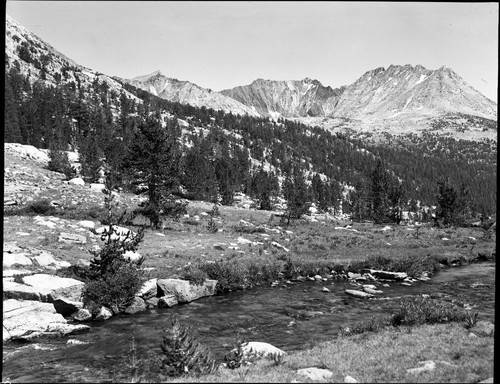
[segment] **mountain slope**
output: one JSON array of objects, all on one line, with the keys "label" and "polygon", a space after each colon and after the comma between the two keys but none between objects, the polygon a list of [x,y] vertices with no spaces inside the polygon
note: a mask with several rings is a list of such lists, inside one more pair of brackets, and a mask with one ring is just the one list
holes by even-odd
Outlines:
[{"label": "mountain slope", "polygon": [[147,91],[159,97],[175,102],[179,102],[183,104],[188,104],[197,107],[202,107],[211,108],[215,110],[221,110],[235,114],[247,114],[251,116],[260,116],[254,109],[222,94],[201,87],[188,81],[180,81],[176,79],[168,78],[159,71],[156,71],[151,74],[137,77],[127,80],[123,80],[134,86]]},{"label": "mountain slope", "polygon": [[348,118],[376,120],[393,117],[403,113],[417,113],[421,115],[438,115],[449,112],[469,114],[492,119],[496,119],[496,104],[469,85],[459,76],[449,68],[442,67],[437,70],[429,70],[419,65],[413,67],[409,65],[401,66],[391,65],[387,69],[379,68],[367,72],[351,85],[347,87],[340,97],[332,116]]},{"label": "mountain slope", "polygon": [[136,96],[125,90],[121,84],[111,77],[80,65],[75,62],[29,31],[7,15],[6,18],[5,50],[6,70],[15,66],[19,69],[20,73],[27,77],[31,83],[43,81],[46,86],[57,86],[61,84],[68,84],[72,83],[81,88],[86,88],[96,84],[104,84],[110,90],[112,90],[118,94],[123,93],[130,99],[139,100]]},{"label": "mountain slope", "polygon": [[319,81],[306,78],[300,81],[277,81],[258,79],[253,82],[249,85],[236,87],[231,89],[221,91],[221,93],[234,99],[248,106],[254,107],[262,116],[283,117],[316,116],[323,116],[329,114],[334,110],[336,103],[344,88],[336,89],[329,87],[324,87]]}]

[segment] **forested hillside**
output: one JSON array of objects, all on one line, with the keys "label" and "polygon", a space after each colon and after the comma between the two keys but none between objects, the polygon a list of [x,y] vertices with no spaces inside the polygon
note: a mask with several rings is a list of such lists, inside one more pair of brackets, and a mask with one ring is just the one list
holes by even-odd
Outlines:
[{"label": "forested hillside", "polygon": [[340,209],[359,219],[373,219],[381,209],[383,220],[397,220],[402,210],[413,210],[437,204],[438,182],[446,179],[458,195],[467,198],[469,212],[487,214],[496,211],[496,146],[493,141],[471,142],[427,133],[423,136],[405,137],[391,136],[385,145],[377,144],[284,119],[256,118],[189,106],[165,100],[127,84],[119,90],[97,80],[88,85],[77,81],[48,85],[42,81],[29,82],[15,64],[5,75],[5,142],[16,142],[54,150],[78,150],[82,174],[88,182],[97,181],[101,167],[115,172],[122,187],[138,192],[146,190],[147,183],[140,184],[139,169],[129,166],[139,143],[147,138],[148,128],[161,125],[177,154],[176,165],[162,175],[179,181],[169,192],[184,197],[231,204],[235,193],[242,192],[256,199],[259,208],[270,209],[278,196],[283,197],[290,203],[293,199],[316,204],[322,210],[333,209],[335,213]]}]

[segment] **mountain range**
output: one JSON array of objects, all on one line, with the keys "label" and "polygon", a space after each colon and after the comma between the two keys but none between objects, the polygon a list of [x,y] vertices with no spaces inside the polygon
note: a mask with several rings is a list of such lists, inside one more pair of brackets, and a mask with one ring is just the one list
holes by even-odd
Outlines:
[{"label": "mountain range", "polygon": [[[282,81],[258,79],[250,84],[215,92],[190,82],[167,77],[159,71],[129,79],[105,75],[79,65],[56,50],[7,16],[6,21],[6,60],[8,64],[19,63],[23,73],[38,79],[45,68],[46,82],[54,84],[61,80],[53,75],[63,71],[65,81],[75,81],[77,73],[78,81],[89,83],[96,81],[118,90],[123,88],[123,84],[129,84],[167,100],[241,115],[246,114],[250,116],[295,119],[306,124],[320,126],[330,129],[356,129],[368,132],[387,131],[393,133],[417,133],[442,127],[451,127],[450,135],[457,132],[465,138],[474,140],[486,137],[496,139],[496,132],[484,128],[497,120],[497,105],[467,83],[451,69],[444,66],[436,70],[427,69],[420,65],[391,65],[387,68],[381,67],[368,71],[352,84],[336,87],[324,86],[320,81],[311,79]],[[129,98],[135,98],[132,94],[127,93]]]}]

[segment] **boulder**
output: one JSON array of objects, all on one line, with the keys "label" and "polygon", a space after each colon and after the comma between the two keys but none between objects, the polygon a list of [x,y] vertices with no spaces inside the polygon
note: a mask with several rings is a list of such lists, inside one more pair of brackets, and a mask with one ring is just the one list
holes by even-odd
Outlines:
[{"label": "boulder", "polygon": [[3,341],[35,332],[42,332],[46,331],[49,324],[54,323],[59,323],[64,324],[67,322],[61,314],[56,313],[53,305],[48,303],[42,303],[38,301],[8,299],[3,301]]},{"label": "boulder", "polygon": [[34,288],[39,292],[41,301],[53,302],[57,298],[63,297],[75,301],[80,301],[85,283],[75,279],[69,278],[64,278],[53,275],[43,274],[36,274],[22,277],[22,282],[25,284]]},{"label": "boulder", "polygon": [[67,182],[69,183],[67,184],[80,185],[82,186],[86,184],[85,183],[83,179],[79,177],[71,179]]},{"label": "boulder", "polygon": [[113,315],[112,311],[107,308],[103,306],[102,306],[99,311],[95,318],[96,321],[104,321],[112,317]]},{"label": "boulder", "polygon": [[165,295],[167,296],[163,296],[158,299],[157,306],[160,308],[166,308],[171,307],[178,304],[178,301],[175,295]]},{"label": "boulder", "polygon": [[5,267],[10,268],[11,266],[16,264],[21,265],[33,265],[32,260],[28,257],[28,253],[9,253],[3,252],[3,267]]},{"label": "boulder", "polygon": [[369,298],[374,297],[374,295],[363,291],[347,289],[345,292],[346,293],[353,296],[363,298]]},{"label": "boulder", "polygon": [[344,377],[344,383],[358,383],[359,381],[352,377],[348,375]]},{"label": "boulder", "polygon": [[409,276],[404,272],[393,272],[378,270],[371,270],[371,269],[366,271],[366,272],[371,274],[372,275],[376,278],[380,279],[397,280],[403,280]]},{"label": "boulder", "polygon": [[285,252],[289,252],[289,249],[278,243],[274,241],[273,242],[272,240],[271,245],[279,249],[281,249],[285,251]]},{"label": "boulder", "polygon": [[53,305],[57,313],[59,313],[63,315],[64,316],[69,316],[74,313],[83,308],[83,302],[78,301],[74,301],[64,298],[58,298],[54,300]]},{"label": "boulder", "polygon": [[90,183],[90,189],[92,189],[100,192],[101,191],[104,189],[105,189],[105,185],[101,183]]},{"label": "boulder", "polygon": [[73,320],[83,322],[88,321],[92,319],[92,314],[87,309],[81,308],[71,315],[71,316]]},{"label": "boulder", "polygon": [[134,262],[136,262],[142,258],[142,256],[137,252],[129,250],[128,250],[123,253],[123,257],[128,260]]},{"label": "boulder", "polygon": [[85,325],[79,324],[74,325],[72,324],[56,323],[52,323],[47,326],[47,328],[45,332],[55,332],[59,334],[60,336],[64,336],[78,334],[86,332],[90,330],[90,327]]},{"label": "boulder", "polygon": [[134,297],[134,298],[131,304],[125,309],[125,313],[130,314],[134,314],[145,310],[146,309],[146,305],[143,299],[139,297]]},{"label": "boulder", "polygon": [[50,265],[55,265],[56,261],[51,253],[46,251],[42,251],[38,256],[33,257],[33,261],[39,266],[44,267]]},{"label": "boulder", "polygon": [[174,295],[179,303],[187,303],[202,297],[215,295],[216,291],[217,280],[206,280],[203,284],[199,285],[191,284],[189,281],[180,279],[159,279],[157,282],[159,296]]},{"label": "boulder", "polygon": [[22,284],[17,283],[3,278],[3,294],[4,298],[9,299],[32,300],[37,301],[41,301],[40,293],[33,287]]},{"label": "boulder", "polygon": [[153,278],[155,279],[146,280],[148,281],[144,282],[139,291],[138,296],[142,297],[143,299],[147,299],[152,298],[157,296],[158,291],[157,282],[158,278]]},{"label": "boulder", "polygon": [[329,370],[315,367],[311,367],[309,368],[305,368],[297,370],[297,374],[300,375],[304,376],[311,380],[315,381],[324,382],[330,381],[330,380],[333,376],[333,372]]},{"label": "boulder", "polygon": [[159,298],[155,297],[152,297],[148,299],[145,299],[146,308],[154,308],[159,306]]},{"label": "boulder", "polygon": [[78,221],[77,225],[84,228],[93,229],[95,227],[95,223],[92,221],[88,220]]},{"label": "boulder", "polygon": [[[254,358],[258,358],[267,357],[271,355],[276,354],[281,356],[287,354],[284,351],[268,343],[262,342],[247,342],[242,345],[243,358],[245,359]],[[238,349],[234,348],[230,353],[236,353]]]},{"label": "boulder", "polygon": [[495,327],[493,323],[486,321],[478,321],[474,327],[472,328],[472,332],[477,335],[480,336],[494,336],[494,327]]},{"label": "boulder", "polygon": [[367,287],[363,287],[364,292],[371,294],[379,294],[383,293],[383,291],[369,288]]}]

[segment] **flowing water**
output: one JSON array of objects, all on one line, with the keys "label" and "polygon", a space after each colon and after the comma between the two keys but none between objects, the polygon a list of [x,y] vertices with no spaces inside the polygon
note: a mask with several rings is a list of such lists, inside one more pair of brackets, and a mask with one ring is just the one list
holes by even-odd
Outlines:
[{"label": "flowing water", "polygon": [[[472,305],[482,320],[494,321],[495,289],[495,263],[480,263],[457,268],[449,268],[440,272],[429,281],[415,283],[410,287],[391,282],[389,287],[377,287],[384,292],[376,298],[367,300],[346,295],[345,289],[357,289],[346,281],[308,282],[272,287],[257,287],[249,290],[205,298],[186,304],[167,309],[156,309],[133,315],[120,315],[102,323],[91,323],[92,330],[86,334],[54,339],[41,339],[33,344],[4,343],[2,375],[3,381],[18,382],[109,382],[130,379],[128,363],[132,338],[136,344],[138,357],[160,350],[163,329],[168,326],[172,314],[177,315],[181,323],[189,324],[196,333],[200,342],[210,347],[218,361],[233,348],[237,332],[247,340],[267,342],[286,351],[300,350],[317,342],[330,339],[337,335],[341,328],[373,318],[387,318],[398,306],[397,297],[425,294]],[[85,344],[68,344],[69,339]],[[327,287],[331,292],[321,292],[322,287]]]}]

